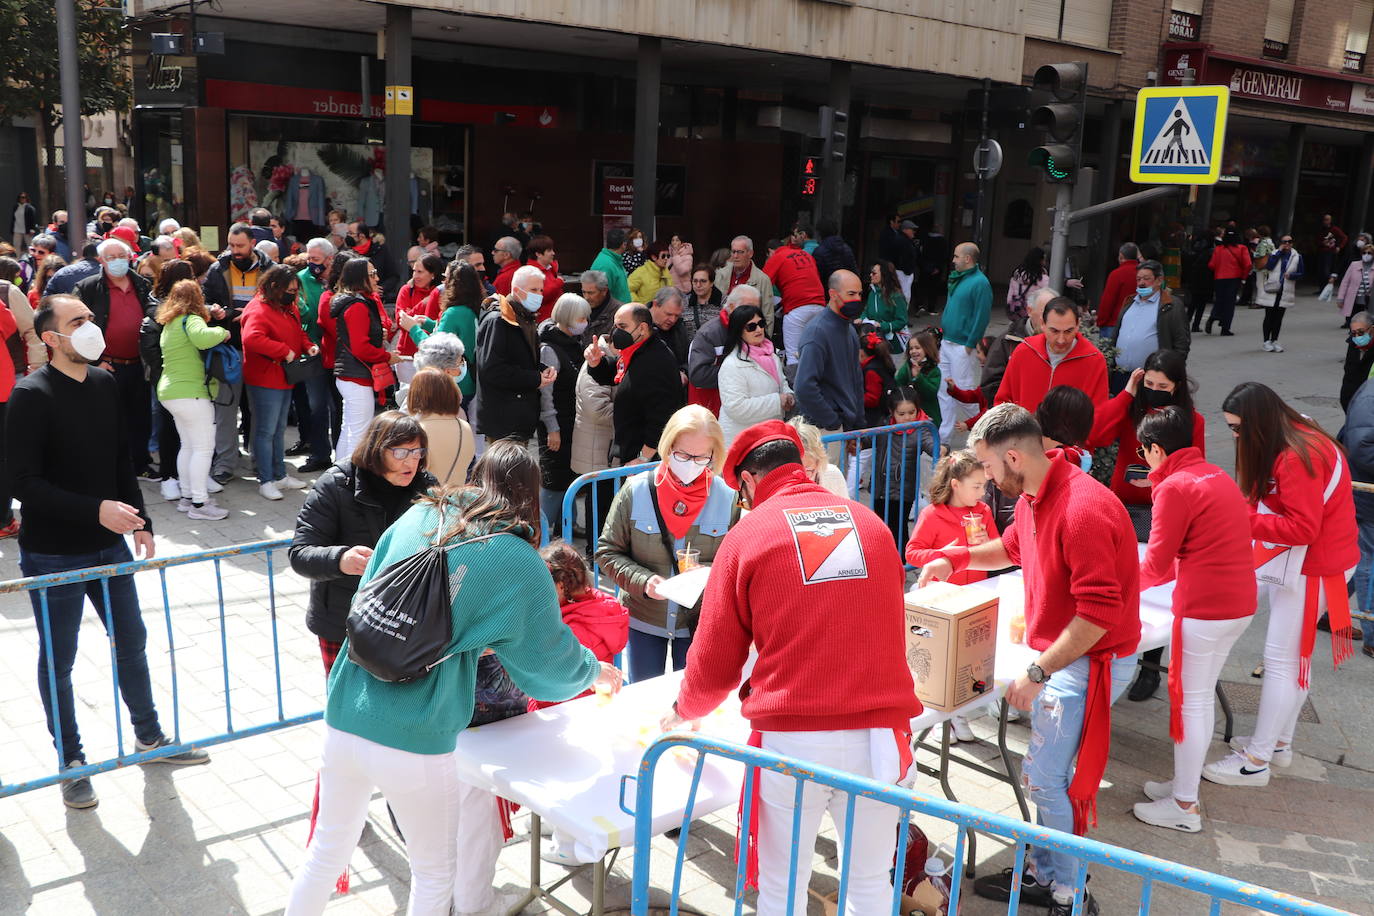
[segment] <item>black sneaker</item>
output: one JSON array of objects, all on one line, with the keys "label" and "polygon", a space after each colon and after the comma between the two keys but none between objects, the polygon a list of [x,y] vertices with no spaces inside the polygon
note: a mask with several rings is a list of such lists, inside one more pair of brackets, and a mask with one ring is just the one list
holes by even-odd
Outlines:
[{"label": "black sneaker", "polygon": [[1159,673],[1151,669],[1141,668],[1128,692],[1128,699],[1135,702],[1142,702],[1153,697],[1157,690],[1161,679]]},{"label": "black sneaker", "polygon": [[[1010,900],[1014,868],[1005,868],[998,874],[977,878],[974,882],[974,891],[978,896],[995,901],[1006,902]],[[1033,876],[1027,871],[1023,871],[1021,884],[1020,899],[1021,904],[1032,906],[1046,907],[1051,905],[1053,899],[1051,884],[1038,884]]]},{"label": "black sneaker", "polygon": [[[1047,916],[1073,916],[1073,904],[1071,899],[1068,903],[1061,903],[1051,899]],[[1082,908],[1080,912],[1082,916],[1099,916],[1100,911],[1091,892],[1085,890]]]},{"label": "black sneaker", "polygon": [[220,471],[211,475],[216,482],[222,485],[226,484],[232,480],[235,476],[232,471]]},{"label": "black sneaker", "polygon": [[298,470],[302,473],[308,474],[322,471],[327,469],[333,464],[327,459],[320,459],[312,458],[303,463]]},{"label": "black sneaker", "polygon": [[309,450],[309,446],[306,442],[300,441],[284,450],[284,455],[293,457],[308,454]]},{"label": "black sneaker", "polygon": [[[94,807],[99,803],[88,776],[65,781],[61,783],[61,793],[65,806],[75,809],[85,809]],[[66,768],[73,768],[85,765],[85,760],[78,760],[69,761]]]}]

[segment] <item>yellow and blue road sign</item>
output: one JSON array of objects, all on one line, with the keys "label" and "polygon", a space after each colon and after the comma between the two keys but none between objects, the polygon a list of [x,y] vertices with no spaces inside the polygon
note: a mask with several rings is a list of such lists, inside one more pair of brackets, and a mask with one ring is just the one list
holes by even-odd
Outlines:
[{"label": "yellow and blue road sign", "polygon": [[1147,87],[1140,90],[1137,99],[1129,177],[1136,183],[1203,185],[1215,184],[1220,177],[1230,90],[1225,86],[1189,86],[1185,87]]}]

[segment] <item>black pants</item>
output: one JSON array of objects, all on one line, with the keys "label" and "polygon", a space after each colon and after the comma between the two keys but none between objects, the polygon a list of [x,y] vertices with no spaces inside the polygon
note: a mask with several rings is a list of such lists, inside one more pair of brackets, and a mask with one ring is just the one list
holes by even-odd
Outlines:
[{"label": "black pants", "polygon": [[6,526],[13,521],[13,515],[11,491],[11,484],[5,458],[7,450],[7,443],[5,426],[7,402],[0,402],[0,527]]},{"label": "black pants", "polygon": [[148,447],[151,430],[151,398],[150,389],[141,363],[136,362],[129,364],[112,364],[124,424],[128,434],[128,445],[135,475],[141,475],[148,469],[150,462]]},{"label": "black pants", "polygon": [[1193,330],[1200,330],[1201,321],[1206,311],[1206,307],[1209,297],[1203,294],[1201,290],[1194,290],[1190,289],[1188,299],[1188,312],[1190,324]]},{"label": "black pants", "polygon": [[1235,305],[1241,282],[1240,278],[1230,278],[1226,279],[1217,279],[1214,288],[1214,304],[1209,320],[1219,323],[1223,331],[1230,332],[1235,309]]},{"label": "black pants", "polygon": [[158,433],[159,471],[162,480],[178,479],[178,466],[177,461],[181,442],[174,418],[159,401],[158,407],[159,423]]},{"label": "black pants", "polygon": [[1265,310],[1263,321],[1263,339],[1267,341],[1278,341],[1286,309],[1280,306],[1267,306]]},{"label": "black pants", "polygon": [[874,513],[884,520],[893,535],[899,554],[903,556],[906,546],[909,503],[903,504],[903,500],[896,498],[889,498],[880,494],[875,497],[872,506]]}]

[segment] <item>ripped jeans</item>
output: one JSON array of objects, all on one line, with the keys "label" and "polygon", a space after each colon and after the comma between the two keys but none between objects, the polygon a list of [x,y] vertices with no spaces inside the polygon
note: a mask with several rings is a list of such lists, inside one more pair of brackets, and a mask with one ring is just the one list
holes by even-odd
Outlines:
[{"label": "ripped jeans", "polygon": [[[1073,832],[1073,811],[1066,791],[1072,779],[1083,726],[1085,698],[1090,661],[1085,655],[1051,676],[1032,705],[1030,746],[1022,764],[1022,785],[1035,805],[1039,824],[1069,833]],[[1046,848],[1031,847],[1030,856],[1033,870],[1039,883],[1053,883],[1056,889],[1067,893],[1074,889],[1079,863],[1075,856]],[[1114,704],[1132,680],[1138,657],[1132,655],[1112,661],[1111,699]]]}]

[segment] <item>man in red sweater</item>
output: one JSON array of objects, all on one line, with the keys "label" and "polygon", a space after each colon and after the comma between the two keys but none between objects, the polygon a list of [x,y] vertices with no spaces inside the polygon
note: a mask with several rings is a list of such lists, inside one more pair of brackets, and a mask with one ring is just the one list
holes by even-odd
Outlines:
[{"label": "man in red sweater", "polygon": [[[742,712],[755,729],[749,743],[775,753],[894,783],[903,777],[910,762],[909,721],[922,711],[905,657],[902,562],[886,524],[867,507],[834,495],[809,479],[801,463],[802,444],[795,429],[778,420],[747,428],[733,443],[724,466],[725,479],[754,509],[729,531],[716,555],[678,699],[662,723],[665,731],[696,724],[737,688],[752,643],[758,660],[742,690]],[[844,837],[848,795],[814,785],[807,786],[800,811],[795,811],[795,782],[789,777],[766,773],[758,780],[748,833],[749,883],[758,885],[759,916],[784,916],[787,906],[793,817],[800,817],[796,898],[805,901],[814,843],[823,813],[829,809],[838,836]],[[855,807],[845,916],[865,916],[890,910],[892,890],[889,873],[895,849],[897,810],[860,799]]]},{"label": "man in red sweater", "polygon": [[1050,388],[1060,385],[1076,387],[1088,394],[1096,406],[1108,398],[1107,368],[1104,356],[1089,340],[1080,334],[1080,314],[1078,305],[1065,296],[1048,301],[1045,307],[1041,333],[1027,338],[1011,355],[995,400],[995,404],[1014,403],[1033,413]]},{"label": "man in red sweater", "polygon": [[[1038,822],[1047,827],[1082,835],[1095,820],[1095,796],[1106,766],[1110,737],[1110,706],[1131,681],[1140,634],[1139,575],[1135,535],[1123,505],[1110,491],[1073,464],[1043,450],[1041,428],[1031,413],[1011,403],[991,408],[975,426],[969,441],[985,470],[1004,494],[1019,497],[1014,521],[999,540],[975,547],[951,547],[922,569],[921,584],[966,569],[992,570],[1018,565],[1024,568],[1026,643],[1041,654],[1007,690],[1008,703],[1031,712],[1032,736],[1022,767],[1022,784],[1037,806]],[[1051,916],[1070,916],[1079,866],[1077,858],[1061,851],[1033,846],[1020,894],[1022,902],[1049,907]],[[976,880],[975,892],[992,900],[1009,900],[1011,872]],[[1096,916],[1099,907],[1085,890],[1083,916]]]},{"label": "man in red sweater", "polygon": [[796,362],[802,331],[807,323],[823,311],[828,297],[821,283],[814,257],[802,248],[803,235],[794,232],[788,239],[788,243],[774,251],[763,267],[763,271],[780,292],[784,342],[789,362]]},{"label": "man in red sweater", "polygon": [[496,276],[493,281],[493,285],[497,293],[504,296],[509,296],[511,292],[514,273],[521,265],[522,245],[516,238],[508,236],[500,239],[495,243],[493,250],[493,261],[499,268]]},{"label": "man in red sweater", "polygon": [[1140,256],[1139,247],[1133,242],[1126,242],[1120,247],[1118,255],[1118,266],[1109,273],[1098,305],[1096,321],[1103,333],[1115,337],[1108,329],[1115,329],[1123,303],[1136,291],[1136,274]]}]

